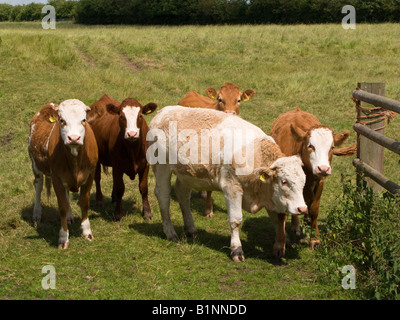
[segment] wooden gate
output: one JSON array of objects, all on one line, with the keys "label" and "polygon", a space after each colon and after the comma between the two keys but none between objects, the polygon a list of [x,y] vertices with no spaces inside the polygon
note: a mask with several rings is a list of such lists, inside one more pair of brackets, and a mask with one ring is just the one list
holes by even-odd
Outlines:
[{"label": "wooden gate", "polygon": [[[382,83],[359,83],[357,89],[353,91],[353,100],[355,101],[357,110],[357,122],[353,127],[357,134],[357,158],[353,160],[353,165],[357,168],[358,178],[362,172],[373,181],[368,180],[368,184],[376,191],[380,191],[382,187],[390,192],[394,194],[400,193],[400,186],[383,175],[383,154],[384,148],[400,155],[400,143],[384,135],[386,117],[390,118],[396,113],[400,113],[400,102],[384,97],[385,91],[385,85]],[[365,103],[372,105],[374,107],[366,106]]]}]

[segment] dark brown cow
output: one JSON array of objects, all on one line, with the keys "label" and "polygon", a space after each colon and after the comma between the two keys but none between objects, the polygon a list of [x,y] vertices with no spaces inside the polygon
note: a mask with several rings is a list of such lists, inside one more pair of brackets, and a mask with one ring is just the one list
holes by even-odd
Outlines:
[{"label": "dark brown cow", "polygon": [[[208,88],[206,91],[208,98],[192,90],[183,98],[178,103],[178,105],[187,107],[198,108],[205,108],[219,110],[224,112],[238,115],[240,111],[240,103],[243,101],[248,101],[255,95],[254,91],[250,89],[240,92],[237,85],[230,83],[225,83],[218,92],[213,88]],[[213,205],[211,195],[211,191],[208,191],[206,196],[205,217],[213,217]]]},{"label": "dark brown cow", "polygon": [[68,220],[73,220],[69,199],[69,191],[76,192],[80,189],[80,198],[79,202],[82,213],[81,229],[86,239],[92,241],[93,237],[88,217],[88,210],[90,201],[90,192],[94,177],[98,156],[97,144],[92,130],[86,119],[86,113],[89,109],[83,102],[74,99],[65,101],[58,106],[51,104],[44,105],[31,121],[29,140],[29,153],[35,178],[34,183],[36,194],[36,200],[33,213],[33,219],[39,221],[42,215],[41,194],[43,187],[43,176],[50,177],[57,197],[61,220],[61,228],[59,234],[59,248],[67,249],[69,242]]},{"label": "dark brown cow", "polygon": [[[280,115],[274,122],[270,134],[286,156],[300,154],[304,164],[303,169],[306,175],[306,184],[304,190],[304,198],[309,209],[308,215],[311,221],[311,228],[316,230],[317,235],[317,239],[311,239],[310,246],[312,248],[320,243],[318,239],[319,232],[317,222],[320,204],[320,200],[323,189],[325,177],[331,174],[331,162],[333,154],[340,155],[346,155],[355,153],[355,148],[344,148],[342,152],[339,150],[335,152],[335,147],[342,145],[349,135],[349,131],[345,131],[336,135],[330,128],[323,126],[315,116],[297,108],[297,109]],[[297,217],[292,217],[292,229],[300,236],[299,222]]]},{"label": "dark brown cow", "polygon": [[125,191],[125,186],[123,180],[123,175],[127,174],[132,181],[138,173],[139,177],[139,189],[141,194],[143,207],[142,212],[143,217],[147,220],[152,219],[152,214],[148,199],[148,179],[149,165],[146,159],[146,153],[148,146],[146,139],[148,128],[147,124],[143,116],[152,113],[158,106],[153,102],[143,106],[135,99],[129,98],[120,103],[105,95],[100,100],[91,105],[92,110],[89,115],[94,133],[97,141],[99,153],[99,161],[96,170],[95,180],[96,184],[96,202],[102,205],[103,199],[100,183],[101,177],[101,166],[112,166],[113,182],[112,200],[116,202],[114,214],[114,218],[119,221],[122,217],[122,198]]}]

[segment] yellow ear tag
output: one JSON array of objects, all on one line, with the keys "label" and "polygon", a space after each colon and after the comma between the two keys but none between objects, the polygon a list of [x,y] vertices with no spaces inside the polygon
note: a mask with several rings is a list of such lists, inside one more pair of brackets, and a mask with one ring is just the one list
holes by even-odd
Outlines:
[{"label": "yellow ear tag", "polygon": [[264,173],[260,175],[260,180],[263,182],[267,181],[266,180],[265,175]]},{"label": "yellow ear tag", "polygon": [[251,99],[246,95],[243,100],[244,101],[248,101]]},{"label": "yellow ear tag", "polygon": [[49,119],[50,122],[52,123],[56,122],[56,119],[52,116],[50,116]]},{"label": "yellow ear tag", "polygon": [[145,114],[147,114],[151,113],[151,110],[150,109],[146,111]]}]

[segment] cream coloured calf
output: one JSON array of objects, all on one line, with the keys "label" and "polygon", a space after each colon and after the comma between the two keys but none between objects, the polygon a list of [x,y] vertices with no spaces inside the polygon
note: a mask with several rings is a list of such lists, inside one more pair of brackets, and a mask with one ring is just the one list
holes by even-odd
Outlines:
[{"label": "cream coloured calf", "polygon": [[186,108],[179,106],[170,106],[162,109],[152,120],[147,138],[149,145],[147,159],[152,166],[156,179],[155,193],[159,202],[164,232],[169,240],[177,241],[178,237],[171,222],[169,210],[172,172],[176,175],[175,192],[182,211],[185,229],[191,236],[197,233],[190,210],[190,199],[191,189],[224,192],[228,213],[228,219],[231,230],[231,256],[234,261],[243,261],[244,257],[239,232],[242,221],[242,209],[254,213],[265,207],[275,222],[277,234],[273,250],[275,256],[283,256],[285,252],[285,217],[289,214],[297,215],[307,213],[307,208],[302,195],[305,182],[305,175],[302,169],[302,162],[298,156],[285,157],[274,140],[257,127],[236,116],[209,109],[197,108]]}]

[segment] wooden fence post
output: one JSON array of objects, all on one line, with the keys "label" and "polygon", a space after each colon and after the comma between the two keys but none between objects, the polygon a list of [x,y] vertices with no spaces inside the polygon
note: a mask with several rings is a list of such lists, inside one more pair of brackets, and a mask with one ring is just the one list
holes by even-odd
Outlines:
[{"label": "wooden fence post", "polygon": [[[384,148],[376,143],[359,134],[358,139],[357,158],[367,164],[380,173],[383,174],[384,168]],[[382,110],[378,110],[380,109],[363,102],[359,106],[362,108],[357,108],[357,122],[365,125],[375,131],[384,135],[385,121],[385,116],[382,116]],[[367,92],[383,96],[385,96],[385,83],[371,83],[364,82],[358,83],[357,87]],[[384,190],[381,186],[369,178],[365,178],[369,186],[376,192]],[[357,178],[359,180],[359,174]]]}]

